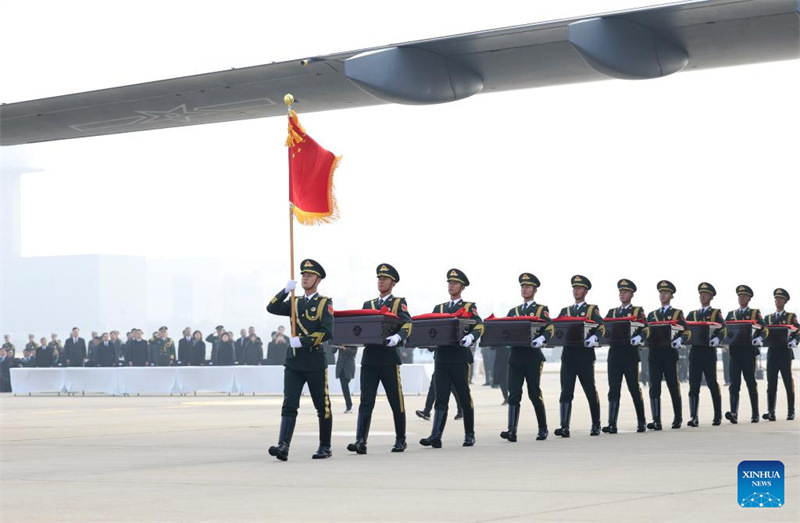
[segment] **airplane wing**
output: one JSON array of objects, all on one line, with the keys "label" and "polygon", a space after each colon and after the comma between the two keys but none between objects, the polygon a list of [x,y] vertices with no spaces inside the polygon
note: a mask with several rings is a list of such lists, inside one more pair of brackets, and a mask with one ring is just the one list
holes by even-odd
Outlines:
[{"label": "airplane wing", "polygon": [[12,145],[284,115],[287,111],[282,102],[285,92],[294,94],[297,110],[304,113],[392,103],[427,104],[450,102],[478,94],[615,78],[628,79],[658,78],[677,72],[799,58],[800,54],[800,0],[695,0],[639,9],[457,35],[159,81],[0,105],[0,146]]}]

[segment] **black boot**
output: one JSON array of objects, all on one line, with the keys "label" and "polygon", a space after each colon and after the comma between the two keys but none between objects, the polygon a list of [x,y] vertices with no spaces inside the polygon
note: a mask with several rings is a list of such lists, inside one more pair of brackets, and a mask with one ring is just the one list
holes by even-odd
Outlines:
[{"label": "black boot", "polygon": [[545,424],[544,426],[539,426],[539,427],[536,439],[537,441],[541,441],[546,440],[549,434],[548,428]]},{"label": "black boot", "polygon": [[423,410],[416,410],[415,413],[417,416],[425,420],[430,420],[430,413]]},{"label": "black boot", "polygon": [[332,457],[331,445],[332,427],[332,418],[319,418],[319,426],[320,444],[317,451],[312,455],[312,459],[324,459]]},{"label": "black boot", "polygon": [[434,410],[434,415],[431,434],[428,438],[424,438],[420,440],[420,444],[424,446],[430,446],[434,448],[442,448],[442,443],[441,439],[446,422],[447,414],[447,410]]},{"label": "black boot", "polygon": [[598,422],[593,422],[591,426],[590,432],[590,436],[597,436],[601,434],[601,430],[600,423]]},{"label": "black boot", "polygon": [[347,450],[359,454],[367,454],[367,439],[369,431],[369,427],[371,422],[371,413],[365,413],[359,412],[357,422],[356,439],[355,443],[348,444]]},{"label": "black boot", "polygon": [[517,430],[520,413],[520,406],[516,405],[508,405],[508,430],[500,433],[500,437],[509,441],[510,442],[517,442]]},{"label": "black boot", "polygon": [[570,432],[569,428],[571,415],[572,402],[561,402],[560,405],[560,422],[561,426],[554,431],[554,435],[566,438],[570,437]]},{"label": "black boot", "polygon": [[768,410],[763,415],[763,419],[770,421],[776,421],[775,410],[777,392],[767,392],[768,406]]},{"label": "black boot", "polygon": [[651,430],[662,430],[661,417],[661,402],[660,398],[651,398],[651,409],[653,417],[653,421],[647,424],[647,428]]},{"label": "black boot", "polygon": [[290,445],[295,427],[296,418],[284,416],[281,419],[281,423],[279,435],[279,444],[276,446],[271,446],[268,451],[270,455],[275,457],[279,460],[287,462]]},{"label": "black boot", "polygon": [[725,418],[733,424],[738,424],[738,414],[739,394],[731,394],[730,399],[730,406],[731,410],[725,413]]},{"label": "black boot", "polygon": [[397,437],[393,446],[391,449],[391,452],[404,452],[404,451],[407,447],[406,439],[404,435],[403,437]]},{"label": "black boot", "polygon": [[611,434],[617,434],[618,432],[617,423],[619,411],[619,401],[609,401],[609,422],[608,426],[602,428],[603,432]]},{"label": "black boot", "polygon": [[687,426],[692,427],[698,427],[699,425],[698,413],[699,403],[699,396],[689,396],[690,419],[687,423]]},{"label": "black boot", "polygon": [[470,447],[474,446],[475,442],[475,433],[473,432],[466,432],[465,434],[465,438],[463,443],[462,446],[466,447]]},{"label": "black boot", "polygon": [[714,412],[714,417],[712,423],[713,426],[717,426],[721,425],[722,414],[721,411],[721,395],[717,394],[716,396],[712,395],[712,400]]}]

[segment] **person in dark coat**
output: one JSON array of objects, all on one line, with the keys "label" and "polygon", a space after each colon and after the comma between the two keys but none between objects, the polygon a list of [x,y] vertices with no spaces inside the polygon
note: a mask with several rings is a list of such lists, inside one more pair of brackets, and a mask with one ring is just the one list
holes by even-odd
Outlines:
[{"label": "person in dark coat", "polygon": [[199,330],[195,330],[192,336],[192,340],[188,358],[188,365],[193,366],[201,366],[206,364],[206,345],[203,339],[202,334]]},{"label": "person in dark coat", "polygon": [[501,346],[499,347],[491,347],[495,352],[495,360],[492,374],[494,386],[500,387],[503,398],[502,405],[507,405],[508,397],[508,373],[509,365],[510,347],[506,346]]},{"label": "person in dark coat", "polygon": [[128,366],[139,367],[148,366],[148,361],[149,351],[147,342],[142,337],[143,331],[140,329],[133,329],[133,337],[126,345],[125,351],[126,357],[125,364]]},{"label": "person in dark coat", "polygon": [[233,341],[232,342],[228,333],[223,333],[220,340],[212,351],[212,364],[216,366],[229,366],[234,365],[235,349]]},{"label": "person in dark coat", "polygon": [[330,344],[326,343],[322,345],[323,347],[327,362],[328,365],[335,365],[336,361],[335,352]]},{"label": "person in dark coat", "polygon": [[83,367],[87,357],[87,349],[85,341],[83,338],[79,337],[80,329],[75,326],[72,330],[70,338],[67,339],[64,345],[63,356],[67,367]]},{"label": "person in dark coat", "polygon": [[59,348],[55,348],[54,350],[53,348],[53,367],[57,367],[61,368],[65,366],[65,362],[61,354],[61,350]]},{"label": "person in dark coat", "polygon": [[240,337],[235,342],[235,365],[244,365],[245,353],[245,348],[249,340],[246,329],[240,329]]},{"label": "person in dark coat", "polygon": [[263,344],[253,331],[249,336],[245,345],[242,358],[238,362],[243,365],[261,365],[263,358]]},{"label": "person in dark coat", "polygon": [[289,343],[284,334],[285,327],[281,326],[276,333],[273,333],[272,338],[273,341],[269,344],[267,358],[271,365],[283,365],[286,359],[287,351],[289,347]]},{"label": "person in dark coat", "polygon": [[8,349],[4,346],[0,350],[0,392],[11,392],[10,369],[13,365],[13,349]]},{"label": "person in dark coat", "polygon": [[351,413],[353,407],[349,386],[349,382],[354,379],[356,366],[355,361],[358,349],[355,347],[348,347],[333,345],[328,345],[332,354],[338,353],[338,357],[336,363],[336,378],[340,380],[341,385],[346,405],[345,413]]},{"label": "person in dark coat", "polygon": [[123,343],[119,335],[119,331],[114,330],[109,333],[110,335],[110,342],[113,346],[115,351],[115,355],[117,362],[117,366],[122,366],[124,363],[124,356]]},{"label": "person in dark coat", "polygon": [[178,344],[177,365],[182,366],[188,366],[191,359],[191,351],[193,343],[193,335],[190,328],[186,327],[183,331],[183,335],[180,339]]},{"label": "person in dark coat", "polygon": [[54,366],[54,349],[47,343],[47,338],[44,337],[40,339],[40,346],[36,348],[35,357],[35,366],[39,368],[48,368]]},{"label": "person in dark coat", "polygon": [[117,351],[115,345],[110,341],[110,337],[108,333],[102,333],[101,340],[95,349],[93,354],[94,358],[94,363],[99,367],[112,367],[117,366],[119,361],[117,355]]}]

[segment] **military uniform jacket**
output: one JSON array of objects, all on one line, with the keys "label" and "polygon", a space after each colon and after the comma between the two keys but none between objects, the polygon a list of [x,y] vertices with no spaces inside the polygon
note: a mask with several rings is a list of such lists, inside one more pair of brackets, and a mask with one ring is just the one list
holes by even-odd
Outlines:
[{"label": "military uniform jacket", "polygon": [[176,361],[176,354],[174,342],[171,338],[163,338],[157,337],[151,339],[149,343],[149,362],[151,365],[162,366],[170,366]]},{"label": "military uniform jacket", "polygon": [[390,366],[399,365],[402,363],[398,353],[398,347],[403,344],[410,335],[412,331],[412,323],[405,298],[389,295],[384,299],[383,303],[379,306],[379,300],[375,299],[364,302],[362,309],[380,310],[384,306],[392,313],[398,316],[404,322],[397,334],[401,336],[401,341],[396,347],[389,347],[382,345],[366,345],[362,357],[361,365],[375,366],[390,365]]},{"label": "military uniform jacket", "polygon": [[[449,301],[438,305],[433,309],[432,313],[443,313],[454,314],[461,310],[472,313],[471,319],[475,320],[476,324],[470,332],[474,336],[476,341],[482,336],[484,329],[483,322],[477,311],[475,303],[467,302],[460,299],[452,307]],[[442,363],[473,363],[473,356],[470,347],[454,346],[442,346],[435,349],[435,361]]]},{"label": "military uniform jacket", "polygon": [[35,351],[40,345],[34,342],[28,342],[25,347],[26,351],[28,349]]},{"label": "military uniform jacket", "polygon": [[[639,347],[635,347],[629,343],[611,345],[608,355],[608,361],[612,362],[618,359],[623,359],[634,361],[640,361]],[[614,318],[635,317],[642,323],[646,325],[646,317],[643,308],[629,304],[628,306],[622,306],[611,309],[606,313],[605,319]],[[640,327],[635,330],[631,337],[640,336],[645,339],[644,331],[645,327]]]},{"label": "military uniform jacket", "polygon": [[[716,338],[720,343],[724,339],[727,333],[727,328],[723,319],[723,314],[721,310],[710,307],[704,311],[701,309],[690,311],[687,317],[687,321],[708,322],[715,322],[721,324],[721,328],[717,330],[711,338],[712,339]],[[700,345],[696,343],[692,343],[692,348],[708,348],[714,351],[715,356],[716,354],[716,348],[711,347],[708,345]],[[694,341],[699,342],[699,340]]]},{"label": "military uniform jacket", "polygon": [[[675,321],[684,329],[674,336],[672,342],[680,338],[685,345],[691,337],[691,333],[688,329],[682,310],[669,306],[666,311],[662,313],[662,307],[650,312],[647,317],[647,322],[671,321]],[[651,349],[649,352],[649,358],[654,359],[663,358],[667,360],[679,360],[679,355],[678,350],[671,347],[663,350],[659,349],[655,350]],[[646,334],[643,338],[646,338],[649,334],[649,326],[642,331]]]},{"label": "military uniform jacket", "polygon": [[[591,329],[587,335],[587,339],[593,335],[597,337],[599,342],[605,332],[605,328],[603,320],[596,305],[584,303],[580,306],[572,305],[561,309],[559,317],[569,316],[589,319],[597,323],[597,326]],[[596,357],[594,348],[587,348],[582,345],[565,346],[562,353],[562,360],[589,361],[595,361]]]},{"label": "military uniform jacket", "polygon": [[[793,335],[788,338],[793,341],[800,342],[800,325],[796,314],[784,311],[779,315],[777,312],[766,316],[765,321],[765,335],[768,333],[770,325],[792,325],[799,328]],[[789,349],[788,344],[779,346],[770,344],[768,354],[768,359],[772,359],[778,357],[787,357],[793,360],[793,351]]]},{"label": "military uniform jacket", "polygon": [[[287,368],[302,372],[320,371],[327,368],[327,359],[322,342],[332,339],[334,326],[333,306],[331,298],[315,294],[310,300],[306,300],[302,297],[295,297],[296,333],[302,343],[302,347],[297,349],[288,348],[284,364]],[[286,299],[290,295],[282,289],[270,302],[266,310],[272,314],[283,316],[291,316],[291,305]]]},{"label": "military uniform jacket", "polygon": [[[765,323],[759,310],[747,307],[742,312],[738,309],[729,312],[726,317],[726,321],[751,320],[755,320],[757,329],[753,335],[752,339],[763,335],[762,329]],[[751,345],[731,345],[730,348],[741,350],[747,349],[752,351],[754,355],[758,355],[760,352],[759,348]]]},{"label": "military uniform jacket", "polygon": [[[545,344],[549,341],[553,334],[554,330],[547,306],[533,302],[530,305],[522,304],[509,310],[507,317],[532,316],[536,316],[548,324],[540,330],[539,335],[545,336]],[[527,346],[517,346],[511,347],[509,358],[509,364],[513,365],[525,363],[536,363],[546,361],[541,349],[536,349],[529,345]]]}]

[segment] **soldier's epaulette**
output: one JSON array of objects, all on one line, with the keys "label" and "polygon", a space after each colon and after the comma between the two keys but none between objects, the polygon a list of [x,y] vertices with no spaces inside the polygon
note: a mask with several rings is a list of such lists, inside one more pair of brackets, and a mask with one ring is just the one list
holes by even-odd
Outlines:
[{"label": "soldier's epaulette", "polygon": [[332,298],[318,294],[317,297],[318,299],[323,300],[329,300]]}]

